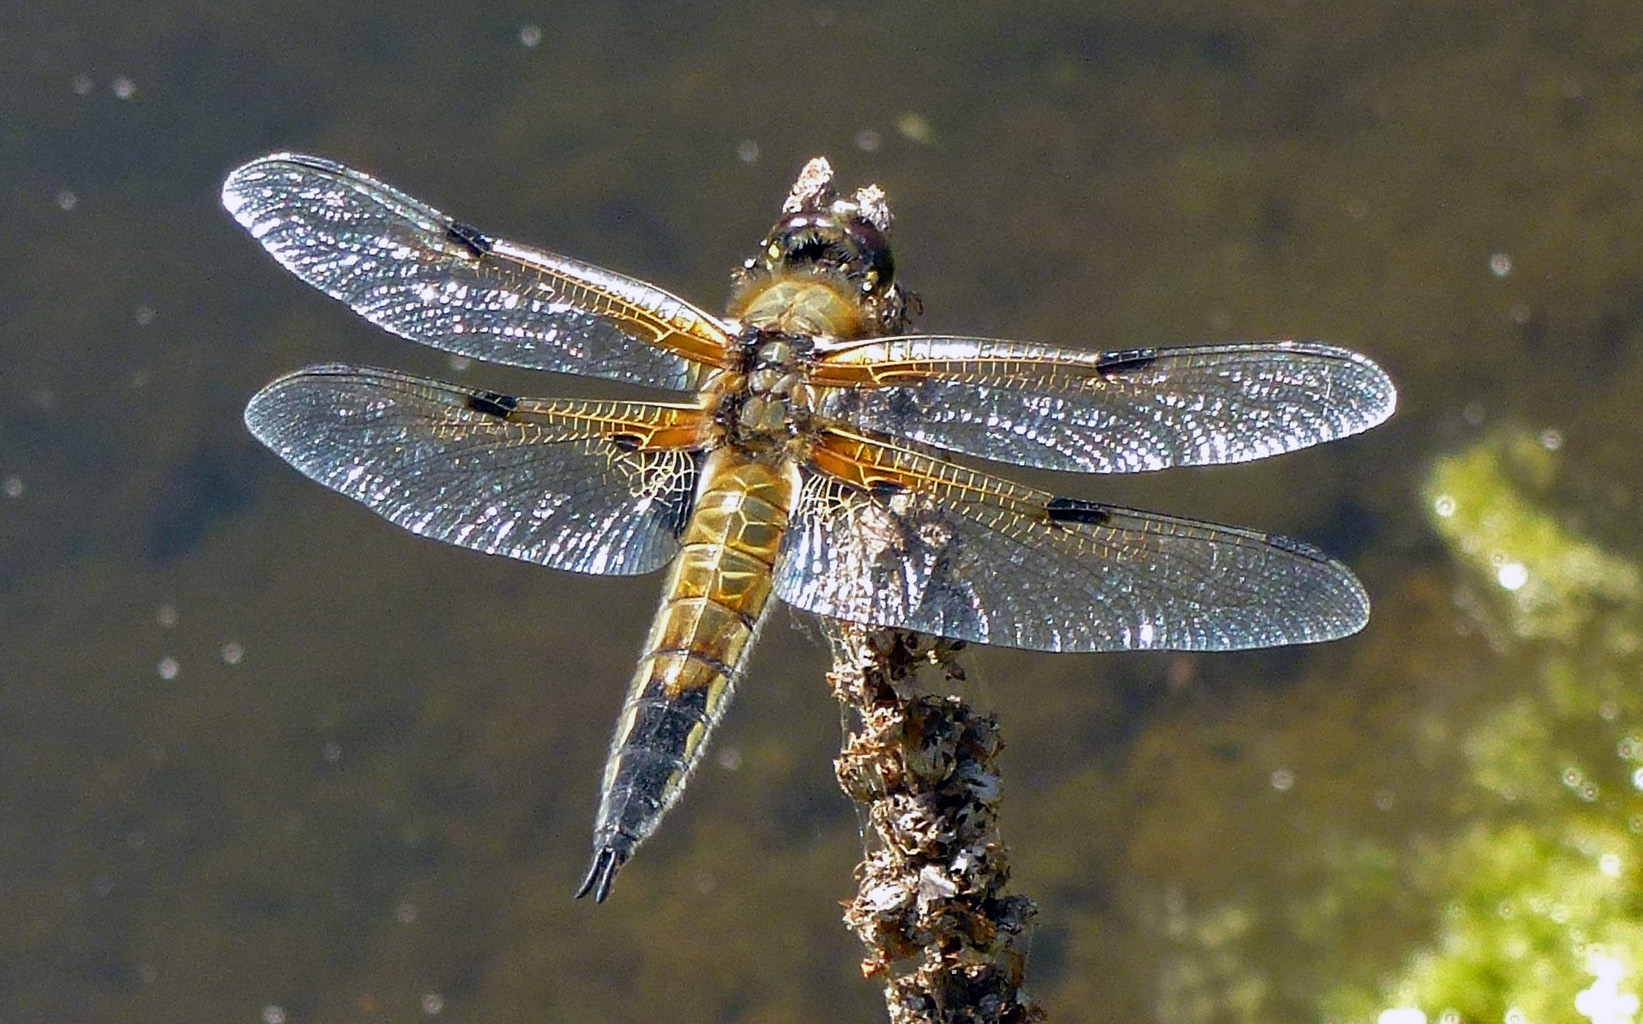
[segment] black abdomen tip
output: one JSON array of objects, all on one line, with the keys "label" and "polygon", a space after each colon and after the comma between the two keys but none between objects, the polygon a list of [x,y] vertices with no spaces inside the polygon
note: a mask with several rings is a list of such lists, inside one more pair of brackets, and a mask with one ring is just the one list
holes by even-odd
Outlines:
[{"label": "black abdomen tip", "polygon": [[614,847],[607,845],[596,850],[586,876],[575,893],[575,898],[579,899],[591,893],[597,903],[603,903],[609,895],[616,872],[627,858]]}]

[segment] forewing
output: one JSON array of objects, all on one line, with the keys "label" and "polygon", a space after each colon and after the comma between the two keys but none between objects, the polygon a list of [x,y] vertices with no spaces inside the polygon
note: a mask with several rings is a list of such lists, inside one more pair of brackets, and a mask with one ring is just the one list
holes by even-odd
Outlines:
[{"label": "forewing", "polygon": [[786,602],[822,615],[976,642],[1048,651],[1227,650],[1327,640],[1354,633],[1368,621],[1367,595],[1349,570],[1308,545],[1288,538],[1063,498],[860,437],[832,433],[822,439],[788,529],[776,572],[775,589]]},{"label": "forewing", "polygon": [[274,381],[256,395],[246,409],[245,422],[256,437],[305,475],[363,504],[410,532],[466,547],[567,570],[603,574],[638,574],[658,569],[672,559],[688,516],[698,466],[691,450],[668,442],[692,436],[698,412],[690,408],[646,403],[532,400],[469,389],[383,370],[345,366],[314,366]]},{"label": "forewing", "polygon": [[822,386],[818,407],[826,415],[856,427],[970,455],[1037,468],[1100,473],[1123,473],[1254,460],[1346,436],[1379,424],[1393,412],[1396,389],[1375,363],[1352,351],[1315,343],[1277,342],[1088,353],[991,339],[941,336],[903,336],[838,346],[822,355],[813,379]]},{"label": "forewing", "polygon": [[728,342],[719,321],[673,295],[642,282],[560,256],[489,237],[368,176],[326,159],[279,153],[244,165],[227,177],[221,197],[226,209],[286,268],[386,330],[439,349],[492,362],[627,381],[660,388],[689,389],[699,372],[694,363],[716,364]]}]

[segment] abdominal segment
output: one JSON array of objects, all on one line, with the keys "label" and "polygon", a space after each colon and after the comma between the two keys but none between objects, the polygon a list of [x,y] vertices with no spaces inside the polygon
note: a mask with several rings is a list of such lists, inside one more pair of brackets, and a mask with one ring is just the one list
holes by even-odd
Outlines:
[{"label": "abdominal segment", "polygon": [[697,501],[619,719],[607,762],[593,842],[594,859],[579,895],[591,892],[601,901],[607,894],[615,872],[681,795],[688,776],[702,754],[707,736],[722,714],[769,603],[774,562],[797,489],[797,473],[790,465],[757,461],[730,448],[719,448],[709,456],[700,479]]}]

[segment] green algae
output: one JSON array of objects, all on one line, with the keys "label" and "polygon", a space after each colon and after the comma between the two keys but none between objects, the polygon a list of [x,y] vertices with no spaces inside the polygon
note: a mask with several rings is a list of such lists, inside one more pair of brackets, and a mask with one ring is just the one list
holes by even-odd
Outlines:
[{"label": "green algae", "polygon": [[1637,638],[1625,621],[1603,621],[1605,606],[1615,603],[1635,606],[1643,592],[1638,567],[1580,537],[1548,510],[1548,494],[1557,472],[1556,435],[1536,437],[1523,432],[1494,435],[1461,453],[1437,460],[1425,486],[1431,524],[1461,565],[1483,579],[1492,578],[1508,596],[1499,606],[1512,633],[1521,638],[1575,642],[1587,626],[1624,630],[1613,639]]},{"label": "green algae", "polygon": [[1500,698],[1471,724],[1461,741],[1473,793],[1457,794],[1458,804],[1475,804],[1464,826],[1422,850],[1405,870],[1407,881],[1439,910],[1432,936],[1415,947],[1373,1000],[1341,992],[1335,1003],[1349,1020],[1377,1016],[1386,1024],[1431,1020],[1619,1024],[1636,1019],[1643,955],[1643,858],[1637,841],[1643,822],[1643,693],[1638,692],[1639,571],[1636,565],[1581,535],[1560,513],[1554,498],[1559,459],[1556,437],[1502,431],[1435,463],[1423,488],[1432,525],[1465,577],[1459,593],[1500,653]]}]

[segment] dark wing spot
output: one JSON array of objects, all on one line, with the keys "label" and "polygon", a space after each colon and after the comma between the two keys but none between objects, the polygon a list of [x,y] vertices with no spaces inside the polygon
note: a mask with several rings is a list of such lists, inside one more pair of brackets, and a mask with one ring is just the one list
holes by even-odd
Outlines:
[{"label": "dark wing spot", "polygon": [[1330,557],[1320,549],[1304,541],[1282,535],[1273,534],[1267,536],[1267,540],[1274,548],[1319,562],[1331,562]]},{"label": "dark wing spot", "polygon": [[519,398],[493,392],[477,392],[467,395],[466,406],[469,410],[501,419],[507,419],[509,415],[518,405]]},{"label": "dark wing spot", "polygon": [[492,251],[494,247],[492,240],[472,226],[459,222],[453,222],[446,230],[447,239],[463,246],[476,258],[481,257]]},{"label": "dark wing spot", "polygon": [[1084,501],[1077,499],[1057,497],[1052,499],[1044,506],[1050,522],[1101,525],[1112,519],[1109,507],[1098,503]]},{"label": "dark wing spot", "polygon": [[1154,347],[1113,351],[1100,354],[1097,358],[1097,370],[1105,374],[1113,374],[1143,369],[1152,364],[1157,358],[1157,351]]},{"label": "dark wing spot", "polygon": [[[889,389],[888,395],[877,400],[884,402],[888,407],[888,411],[895,420],[901,422],[915,422],[930,415],[923,397],[917,387],[898,387]],[[932,392],[939,385],[935,380],[929,380]]]},{"label": "dark wing spot", "polygon": [[885,501],[906,490],[906,486],[898,482],[886,479],[878,479],[871,482],[868,489],[871,496],[878,501]]},{"label": "dark wing spot", "polygon": [[631,453],[638,451],[643,443],[643,438],[630,434],[613,434],[608,436],[607,440],[622,452]]}]

